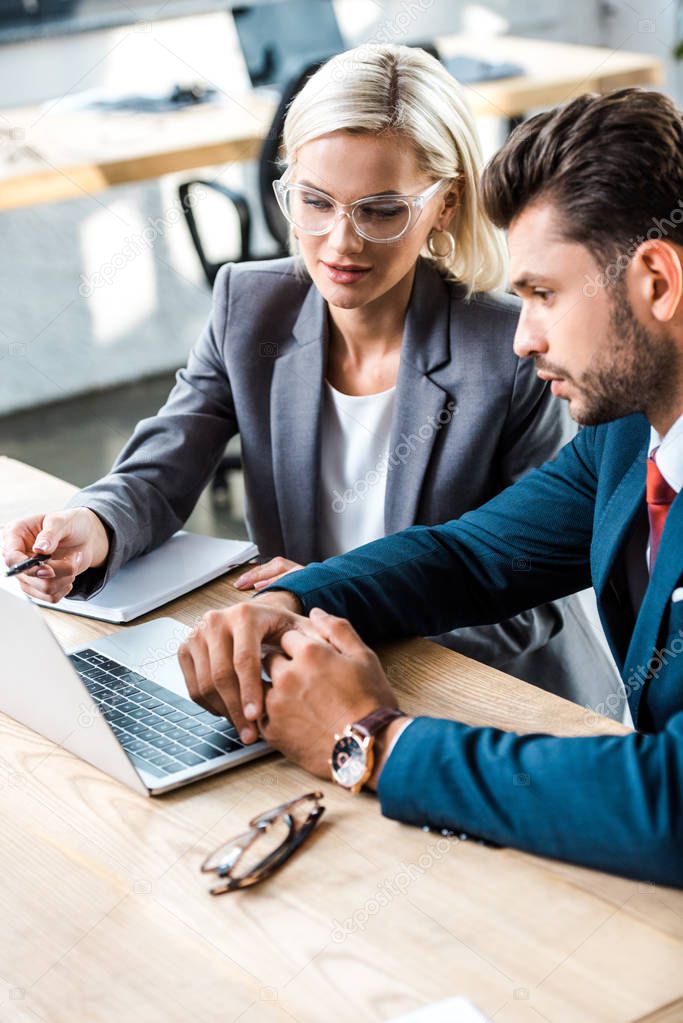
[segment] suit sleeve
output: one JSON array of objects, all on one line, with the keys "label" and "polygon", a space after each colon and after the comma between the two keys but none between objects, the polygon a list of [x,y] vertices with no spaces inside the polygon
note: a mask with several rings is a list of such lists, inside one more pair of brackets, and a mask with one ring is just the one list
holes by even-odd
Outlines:
[{"label": "suit sleeve", "polygon": [[206,327],[191,352],[186,366],[176,374],[176,383],[165,404],[156,415],[140,422],[107,476],[76,494],[67,507],[88,507],[98,515],[109,530],[110,552],[106,565],[99,569],[87,571],[78,577],[70,598],[86,598],[93,595],[131,558],[146,553],[166,540],[187,520],[204,488],[215,471],[228,441],[237,431],[237,423],[223,347],[228,307],[230,268],[227,264],[218,273],[214,287],[212,314]]},{"label": "suit sleeve", "polygon": [[292,574],[270,588],[289,590],[297,595],[307,613],[314,605],[349,619],[369,644],[412,635],[435,635],[462,626],[496,623],[528,609],[590,586],[590,552],[597,481],[595,459],[596,429],[583,429],[573,441],[564,447],[555,461],[544,464],[476,510],[442,526],[416,526]]},{"label": "suit sleeve", "polygon": [[473,727],[449,720],[418,718],[401,734],[380,775],[378,793],[384,815],[408,823],[456,830],[525,851],[659,884],[683,887],[683,713],[677,713],[660,733],[561,738],[539,734],[521,736],[488,727]]}]

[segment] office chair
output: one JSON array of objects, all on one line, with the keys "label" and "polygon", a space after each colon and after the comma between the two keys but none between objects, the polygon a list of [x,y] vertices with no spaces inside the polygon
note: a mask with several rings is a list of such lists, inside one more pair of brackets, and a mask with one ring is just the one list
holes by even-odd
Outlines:
[{"label": "office chair", "polygon": [[192,189],[201,186],[219,193],[232,204],[238,215],[240,232],[240,247],[236,262],[250,261],[267,258],[276,258],[288,255],[288,226],[277,204],[272,184],[281,174],[277,161],[288,106],[309,78],[325,62],[326,58],[308,65],[285,86],[259,156],[258,167],[259,196],[267,228],[277,247],[277,251],[266,254],[252,252],[252,213],[245,195],[215,181],[197,179],[181,184],[178,190],[181,208],[193,243],[209,287],[213,287],[214,281],[222,262],[214,263],[208,259],[200,236],[192,207],[191,196]]}]

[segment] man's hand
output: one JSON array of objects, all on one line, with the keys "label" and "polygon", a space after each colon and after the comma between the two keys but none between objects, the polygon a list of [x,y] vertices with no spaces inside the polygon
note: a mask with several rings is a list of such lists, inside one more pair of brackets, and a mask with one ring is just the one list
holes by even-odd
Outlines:
[{"label": "man's hand", "polygon": [[364,644],[349,622],[313,608],[309,617],[316,634],[285,630],[280,638],[281,653],[269,655],[266,664],[273,684],[266,696],[266,715],[261,721],[261,731],[269,742],[291,760],[320,777],[330,777],[329,761],[336,734],[341,733],[347,724],[355,722],[380,706],[397,707],[397,700],[375,653]]},{"label": "man's hand", "polygon": [[56,603],[69,593],[77,576],[91,567],[98,567],[107,561],[110,543],[107,529],[100,518],[90,509],[82,507],[44,515],[39,513],[11,523],[2,530],[2,547],[4,560],[9,567],[38,553],[50,553],[49,561],[18,576],[19,585],[28,596]]},{"label": "man's hand", "polygon": [[227,609],[209,611],[179,649],[178,655],[190,696],[196,702],[216,715],[230,717],[245,743],[254,742],[258,737],[256,722],[263,712],[263,684],[261,676],[262,644],[278,644],[283,633],[290,630],[316,634],[307,618],[296,613],[300,608],[298,598],[286,591],[276,591]]},{"label": "man's hand", "polygon": [[253,589],[259,591],[272,584],[282,578],[288,573],[302,569],[304,566],[282,557],[276,557],[266,563],[252,567],[237,579],[234,584],[237,589],[244,590]]}]

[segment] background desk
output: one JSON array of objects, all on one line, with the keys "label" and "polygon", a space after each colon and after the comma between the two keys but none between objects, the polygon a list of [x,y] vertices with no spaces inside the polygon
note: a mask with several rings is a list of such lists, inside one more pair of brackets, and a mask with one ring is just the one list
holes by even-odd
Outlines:
[{"label": "background desk", "polygon": [[[221,106],[209,104],[164,114],[103,114],[90,111],[62,112],[58,98],[51,106],[0,110],[0,202],[0,210],[95,194],[113,185],[154,178],[167,173],[256,158],[274,113],[274,105],[237,80],[234,93],[223,95]],[[435,40],[442,55],[469,54],[490,60],[515,62],[527,69],[524,75],[465,87],[474,114],[500,116],[509,119],[519,117],[536,107],[563,102],[585,91],[603,92],[629,85],[657,85],[663,78],[662,62],[652,55],[504,36],[490,38],[455,35]],[[239,70],[244,64],[238,53],[225,55]]]},{"label": "background desk", "polygon": [[[212,899],[198,870],[203,855],[222,840],[240,832],[251,816],[319,784],[276,755],[156,800],[142,798],[7,717],[0,715],[0,1016],[2,1023],[218,1022],[319,1023],[342,1020],[381,1021],[454,994],[467,996],[499,1023],[624,1023],[641,1019],[672,1023],[683,1017],[683,892],[637,883],[503,849],[492,849],[384,820],[374,796],[351,797],[323,781],[327,813],[313,840],[276,878],[252,891]],[[423,640],[413,640],[386,647],[381,658],[406,710],[493,724],[523,732],[542,729],[557,734],[621,733],[622,726]],[[27,512],[60,508],[74,488],[8,458],[0,458],[0,524]],[[193,624],[205,610],[245,599],[224,578],[161,611]],[[45,610],[45,619],[65,646],[75,645],[114,627]]]}]

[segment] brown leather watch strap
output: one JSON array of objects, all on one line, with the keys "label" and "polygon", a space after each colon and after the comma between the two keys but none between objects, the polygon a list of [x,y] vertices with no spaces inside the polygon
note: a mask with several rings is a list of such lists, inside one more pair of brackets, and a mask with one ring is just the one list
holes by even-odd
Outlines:
[{"label": "brown leather watch strap", "polygon": [[352,728],[356,729],[370,736],[375,736],[394,720],[401,717],[406,717],[405,713],[397,708],[392,708],[381,706],[353,724]]}]

